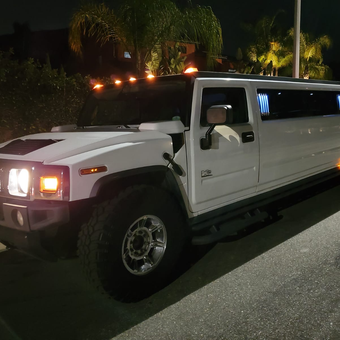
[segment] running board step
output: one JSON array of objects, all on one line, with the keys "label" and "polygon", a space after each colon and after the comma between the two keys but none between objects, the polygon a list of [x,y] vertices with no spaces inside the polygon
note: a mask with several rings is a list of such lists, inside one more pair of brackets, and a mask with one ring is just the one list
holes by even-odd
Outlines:
[{"label": "running board step", "polygon": [[193,245],[203,245],[212,243],[216,242],[245,228],[257,222],[264,220],[269,217],[268,212],[261,212],[257,211],[252,217],[248,213],[245,218],[241,220],[232,221],[228,221],[219,225],[217,229],[214,225],[209,229],[211,233],[207,235],[193,237],[192,242]]}]

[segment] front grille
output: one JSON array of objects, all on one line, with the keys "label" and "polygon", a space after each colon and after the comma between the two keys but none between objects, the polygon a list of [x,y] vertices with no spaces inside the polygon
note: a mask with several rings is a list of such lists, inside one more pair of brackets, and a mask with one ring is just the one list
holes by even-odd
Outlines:
[{"label": "front grille", "polygon": [[37,150],[47,146],[58,142],[62,140],[55,140],[49,139],[45,140],[33,139],[27,139],[25,140],[19,139],[13,141],[1,148],[0,149],[0,153],[4,154],[19,155],[25,155],[29,153]]}]

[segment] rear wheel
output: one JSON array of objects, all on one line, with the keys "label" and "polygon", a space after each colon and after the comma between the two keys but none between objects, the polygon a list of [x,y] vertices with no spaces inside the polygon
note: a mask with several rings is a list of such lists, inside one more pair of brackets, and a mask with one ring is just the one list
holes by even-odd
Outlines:
[{"label": "rear wheel", "polygon": [[169,193],[151,186],[136,186],[127,189],[121,193],[114,199],[106,201],[96,207],[90,220],[82,229],[79,236],[78,249],[82,265],[88,277],[100,290],[104,291],[116,299],[122,301],[135,301],[145,298],[158,290],[168,283],[177,264],[184,246],[188,239],[188,233],[181,210],[176,202]]}]

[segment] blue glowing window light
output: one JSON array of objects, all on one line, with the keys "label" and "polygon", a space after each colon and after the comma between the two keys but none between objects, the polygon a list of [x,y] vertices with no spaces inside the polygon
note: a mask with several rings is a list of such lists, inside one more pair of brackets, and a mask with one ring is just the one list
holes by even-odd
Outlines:
[{"label": "blue glowing window light", "polygon": [[338,107],[339,111],[340,109],[340,95],[337,95]]},{"label": "blue glowing window light", "polygon": [[268,94],[263,93],[259,93],[257,96],[258,101],[260,109],[261,115],[265,115],[266,116],[270,114],[269,105],[269,101]]}]

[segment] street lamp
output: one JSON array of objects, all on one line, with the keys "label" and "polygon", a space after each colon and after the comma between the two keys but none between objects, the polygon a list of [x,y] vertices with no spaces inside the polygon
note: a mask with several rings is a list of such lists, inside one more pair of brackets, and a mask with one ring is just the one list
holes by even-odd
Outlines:
[{"label": "street lamp", "polygon": [[301,12],[301,0],[295,0],[295,9],[294,30],[294,40],[293,61],[293,77],[295,78],[299,78],[299,74],[300,54],[300,32]]}]

